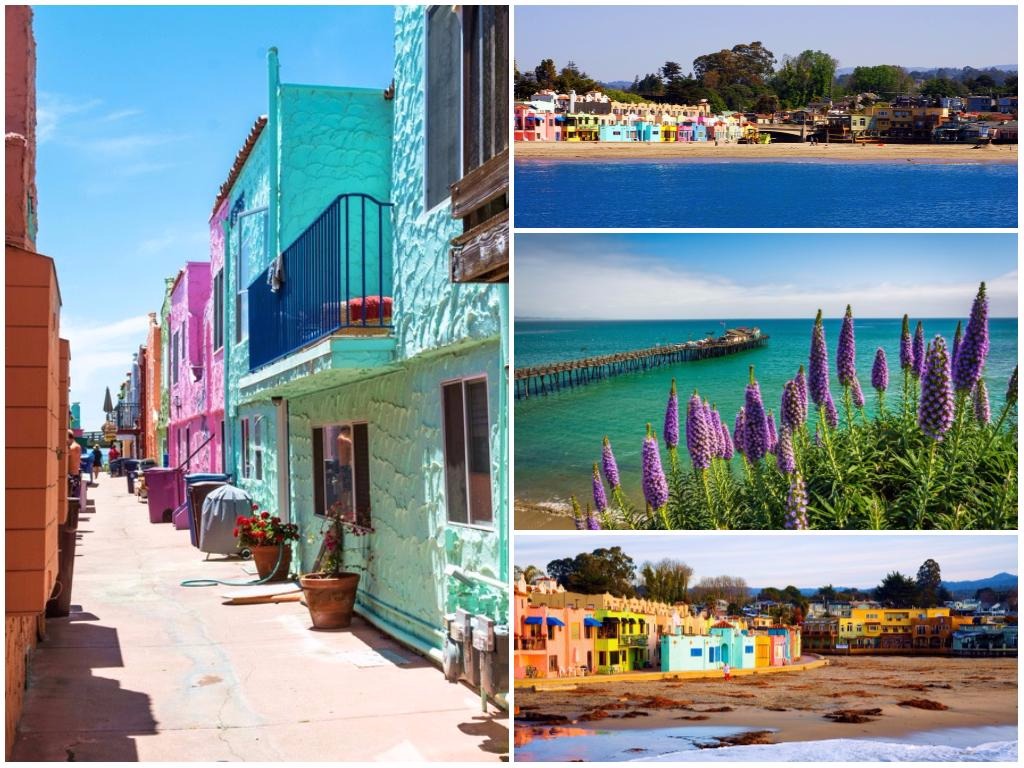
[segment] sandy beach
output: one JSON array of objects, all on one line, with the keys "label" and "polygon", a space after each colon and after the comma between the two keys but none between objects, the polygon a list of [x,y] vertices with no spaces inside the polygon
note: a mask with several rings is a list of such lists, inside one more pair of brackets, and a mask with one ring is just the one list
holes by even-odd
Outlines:
[{"label": "sandy beach", "polygon": [[[619,730],[696,725],[745,727],[753,734],[762,729],[773,729],[775,733],[752,736],[756,743],[787,742],[870,737],[896,738],[909,733],[949,728],[970,728],[1017,724],[1017,660],[896,657],[829,657],[829,666],[797,673],[745,676],[727,682],[719,678],[665,682],[616,682],[598,676],[579,682],[577,689],[539,692],[528,689],[515,690],[517,746],[536,738],[558,738],[551,728]],[[530,725],[522,717],[565,716],[567,721]],[[838,721],[825,716],[839,712]]]},{"label": "sandy beach", "polygon": [[678,143],[526,142],[515,142],[514,157],[518,159],[581,160],[673,159],[714,160],[807,160],[938,163],[943,164],[976,163],[1017,163],[1017,145],[993,145],[977,148],[969,144],[834,144],[782,143],[767,145],[746,145],[732,144],[716,146],[712,143],[698,142]]},{"label": "sandy beach", "polygon": [[523,502],[516,500],[514,506],[515,518],[515,530],[571,530],[575,528],[571,513],[571,508],[569,504],[560,502]]}]

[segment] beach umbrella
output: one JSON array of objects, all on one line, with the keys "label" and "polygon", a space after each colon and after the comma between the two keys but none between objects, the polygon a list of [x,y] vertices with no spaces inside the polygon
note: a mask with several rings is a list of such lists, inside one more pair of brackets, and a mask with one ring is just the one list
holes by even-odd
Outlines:
[{"label": "beach umbrella", "polygon": [[104,403],[103,407],[104,413],[109,413],[114,410],[113,408],[111,396],[110,391],[108,386],[106,389]]}]

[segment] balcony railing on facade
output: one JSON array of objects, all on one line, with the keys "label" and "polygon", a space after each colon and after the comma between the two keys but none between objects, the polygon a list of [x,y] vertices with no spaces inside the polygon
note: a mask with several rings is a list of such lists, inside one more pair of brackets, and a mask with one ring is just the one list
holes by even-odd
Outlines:
[{"label": "balcony railing on facade", "polygon": [[112,423],[120,430],[135,430],[140,428],[142,411],[141,404],[133,402],[119,402],[112,411],[107,414],[107,420]]},{"label": "balcony railing on facade", "polygon": [[542,637],[520,637],[516,639],[516,650],[525,651],[546,651],[546,638]]},{"label": "balcony railing on facade", "polygon": [[619,638],[619,647],[647,647],[648,643],[648,635],[624,635]]},{"label": "balcony railing on facade", "polygon": [[252,371],[283,358],[315,342],[335,334],[387,334],[392,326],[392,204],[363,193],[340,194],[282,253],[280,271],[276,262],[260,273],[248,288],[249,367]]}]

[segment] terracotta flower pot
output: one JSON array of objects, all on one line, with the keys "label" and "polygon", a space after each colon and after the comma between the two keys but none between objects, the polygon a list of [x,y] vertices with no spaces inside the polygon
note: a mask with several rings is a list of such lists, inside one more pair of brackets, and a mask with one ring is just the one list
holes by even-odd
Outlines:
[{"label": "terracotta flower pot", "polygon": [[360,575],[346,572],[334,577],[316,573],[300,577],[300,584],[303,589],[306,604],[309,609],[314,629],[335,629],[348,627],[351,622]]},{"label": "terracotta flower pot", "polygon": [[275,572],[275,565],[278,559],[279,546],[275,544],[250,547],[260,580],[265,579],[272,573],[274,574],[270,581],[282,580],[287,579],[289,573],[292,553],[288,545],[284,546],[280,562]]}]

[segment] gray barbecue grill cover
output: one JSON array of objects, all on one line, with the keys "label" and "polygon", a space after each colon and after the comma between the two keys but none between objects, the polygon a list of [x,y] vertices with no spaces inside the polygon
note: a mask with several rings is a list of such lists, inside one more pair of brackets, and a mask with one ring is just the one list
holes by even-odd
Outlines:
[{"label": "gray barbecue grill cover", "polygon": [[231,485],[226,484],[210,493],[203,502],[199,536],[199,549],[207,553],[224,554],[235,554],[238,550],[238,543],[233,533],[236,526],[236,519],[240,516],[249,516],[252,512],[252,498],[244,491]]}]

